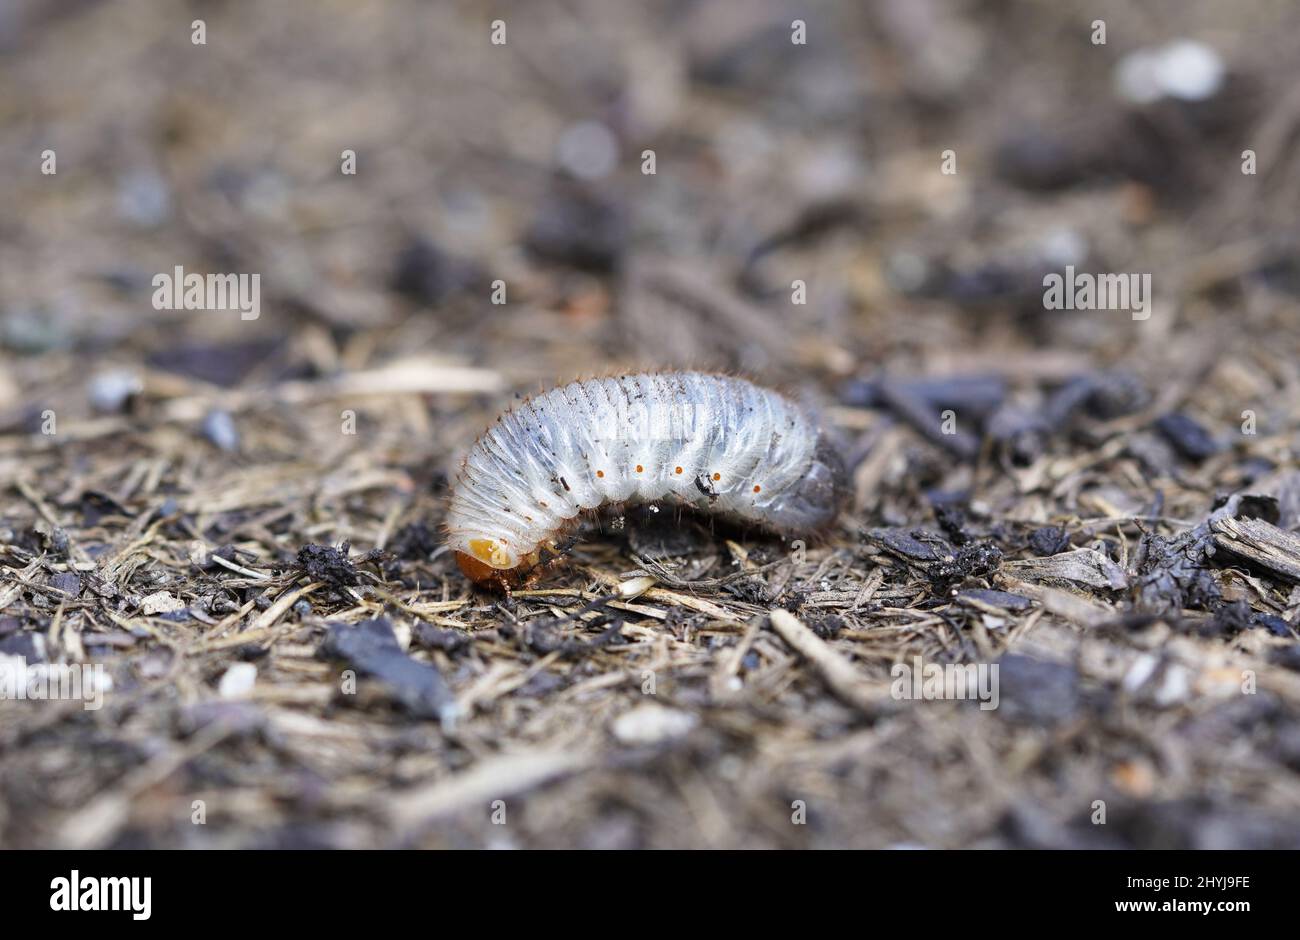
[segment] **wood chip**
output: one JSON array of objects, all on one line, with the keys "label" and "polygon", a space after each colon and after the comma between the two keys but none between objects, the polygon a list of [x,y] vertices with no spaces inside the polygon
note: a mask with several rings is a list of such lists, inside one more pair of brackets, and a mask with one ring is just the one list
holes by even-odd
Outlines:
[{"label": "wood chip", "polygon": [[1300,536],[1281,529],[1263,520],[1254,518],[1223,518],[1215,520],[1212,524],[1215,545],[1232,554],[1255,563],[1293,582],[1300,582]]},{"label": "wood chip", "polygon": [[789,646],[811,663],[831,691],[844,702],[868,714],[878,714],[885,703],[889,702],[889,682],[874,682],[859,673],[846,658],[831,647],[790,612],[777,607],[770,612],[770,621],[773,628]]}]

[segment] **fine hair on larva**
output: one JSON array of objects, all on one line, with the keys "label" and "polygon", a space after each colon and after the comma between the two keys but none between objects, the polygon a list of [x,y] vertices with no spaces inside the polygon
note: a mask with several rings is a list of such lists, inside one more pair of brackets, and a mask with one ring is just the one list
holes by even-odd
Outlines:
[{"label": "fine hair on larva", "polygon": [[463,571],[476,582],[516,583],[522,573],[540,563],[542,551],[558,553],[557,540],[588,514],[609,506],[664,503],[704,511],[786,536],[813,535],[834,520],[845,495],[844,463],[823,431],[806,411],[781,394],[737,377],[695,372],[661,372],[576,381],[525,400],[500,416],[469,450],[452,490],[446,522],[447,541]]}]

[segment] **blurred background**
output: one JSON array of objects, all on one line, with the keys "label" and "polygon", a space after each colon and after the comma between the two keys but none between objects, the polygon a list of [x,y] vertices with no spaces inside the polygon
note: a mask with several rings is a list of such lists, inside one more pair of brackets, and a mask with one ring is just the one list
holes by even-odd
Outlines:
[{"label": "blurred background", "polygon": [[[175,394],[331,375],[413,354],[492,370],[512,389],[627,365],[737,367],[768,380],[825,386],[880,369],[916,373],[987,367],[1052,373],[1128,361],[1154,376],[1225,342],[1245,342],[1244,323],[1276,331],[1270,343],[1294,343],[1293,210],[1298,195],[1295,9],[1288,3],[811,2],[507,3],[507,45],[490,45],[492,15],[477,3],[190,3],[163,12],[153,2],[7,2],[3,5],[2,277],[3,426],[31,430],[31,409],[49,402],[70,422],[88,416],[86,385],[96,372],[123,368],[146,385],[142,408]],[[1151,272],[1158,313],[1148,321],[1042,310],[1042,275],[1071,263],[1080,270]],[[261,273],[261,318],[152,309],[150,278],[179,264],[196,273]],[[1211,55],[1166,79],[1132,60],[1190,38]],[[791,21],[803,10],[808,44],[791,44]],[[508,304],[486,304],[494,279],[506,281]],[[789,303],[794,278],[808,283],[806,306]],[[1258,175],[1241,173],[1242,150],[1257,151]],[[57,176],[39,173],[43,150],[57,153]],[[206,20],[206,46],[190,42],[194,18]],[[342,151],[356,151],[356,175],[341,173]],[[656,175],[642,174],[644,150],[655,151]],[[1105,45],[1093,45],[1093,20],[1105,20]],[[956,175],[939,172],[947,149],[955,152]]]},{"label": "blurred background", "polygon": [[[1202,519],[1216,496],[1294,469],[1300,420],[1300,8],[1283,0],[1049,3],[1026,0],[726,0],[477,2],[0,0],[0,533],[12,547],[0,637],[48,632],[59,596],[29,589],[48,573],[33,560],[64,532],[69,571],[105,577],[119,592],[93,601],[134,619],[140,597],[165,590],[218,624],[255,596],[246,583],[213,587],[186,566],[190,544],[237,544],[249,565],[288,566],[307,542],[405,551],[401,582],[444,601],[471,597],[437,546],[442,496],[458,455],[513,394],[634,366],[734,369],[802,398],[835,428],[855,466],[856,500],[843,528],[795,579],[861,590],[866,528],[931,524],[941,494],[961,494],[987,529],[1128,516]],[[1098,786],[1175,808],[1116,837],[1123,844],[1194,843],[1213,804],[1214,759],[1106,753],[1068,772],[1027,763],[1007,785],[932,777],[961,750],[947,738],[890,770],[873,762],[873,743],[813,753],[841,717],[808,715],[773,691],[765,731],[726,726],[668,773],[664,791],[608,800],[627,783],[583,783],[594,811],[552,808],[519,844],[650,845],[1076,844],[1059,828]],[[12,735],[0,831],[14,844],[210,844],[133,810],[103,829],[66,815],[176,737],[176,711],[209,699],[235,647],[204,659],[177,621],[155,627],[168,643],[128,629],[84,598],[80,630],[125,635],[92,654],[120,656],[135,715],[81,719],[78,741],[116,734],[129,743],[35,756]],[[302,831],[284,821],[355,805],[319,795],[334,772],[315,768],[305,783],[281,766],[228,810],[227,845],[256,843],[254,822],[272,820],[270,844],[392,845],[384,826]],[[1295,805],[1294,699],[1284,699],[1257,776],[1234,783],[1264,815],[1222,824],[1222,845],[1280,838],[1270,820]],[[840,800],[810,832],[766,824],[700,781],[741,752],[728,780],[764,773],[783,798],[800,785]],[[1151,274],[1152,316],[1043,309],[1044,274],[1078,270]],[[153,308],[155,274],[259,273],[261,315]],[[544,732],[507,708],[465,753],[433,761],[428,774]],[[763,764],[766,744],[797,739],[809,746],[779,772]],[[459,691],[487,667],[441,660]],[[490,606],[476,606],[453,625],[505,623]],[[1300,490],[1281,490],[1282,516],[1300,524]],[[317,666],[288,663],[262,675],[297,681]],[[267,693],[274,704],[322,705],[308,693]],[[1192,735],[1207,755],[1233,724]],[[432,844],[481,844],[481,832],[457,830]],[[388,785],[420,779],[413,766],[386,766]],[[935,433],[942,408],[955,409],[960,434]],[[1282,588],[1264,608],[1295,623]],[[582,703],[567,700],[566,727],[585,721]],[[991,743],[974,776],[1007,757]],[[1065,525],[1079,547],[1098,527]],[[907,644],[865,660],[883,669]],[[1257,436],[1242,441],[1243,412],[1257,421]],[[806,44],[791,43],[793,20],[805,22]],[[791,303],[793,281],[806,284],[806,304]]]}]

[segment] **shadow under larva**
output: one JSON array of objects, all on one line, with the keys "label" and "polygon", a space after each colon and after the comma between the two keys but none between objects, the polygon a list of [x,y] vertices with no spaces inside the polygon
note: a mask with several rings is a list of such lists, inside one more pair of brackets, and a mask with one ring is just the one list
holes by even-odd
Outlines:
[{"label": "shadow under larva", "polygon": [[573,382],[528,399],[500,416],[472,447],[452,488],[446,524],[448,542],[462,570],[476,582],[510,585],[539,564],[544,552],[559,554],[559,544],[587,515],[608,507],[660,502],[684,506],[786,535],[811,534],[835,519],[846,493],[844,464],[826,434],[804,409],[780,394],[740,378],[695,372],[639,373]]}]

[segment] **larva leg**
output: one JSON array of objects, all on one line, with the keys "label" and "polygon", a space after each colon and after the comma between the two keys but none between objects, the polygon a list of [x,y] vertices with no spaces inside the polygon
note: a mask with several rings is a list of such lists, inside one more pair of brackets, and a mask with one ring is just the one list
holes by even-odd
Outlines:
[{"label": "larva leg", "polygon": [[569,559],[563,554],[558,554],[533,567],[524,577],[521,583],[521,587],[530,588],[545,576],[564,567]]}]

